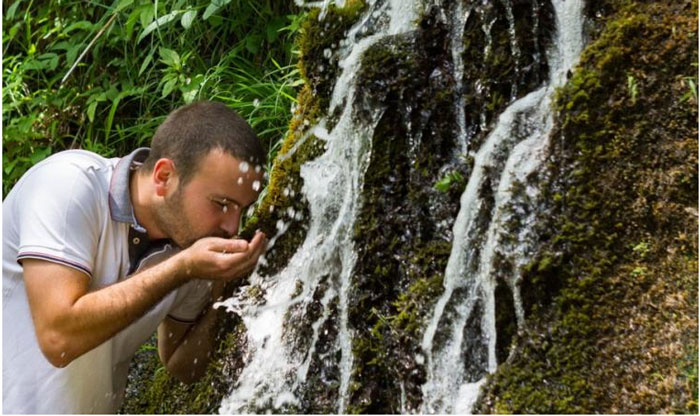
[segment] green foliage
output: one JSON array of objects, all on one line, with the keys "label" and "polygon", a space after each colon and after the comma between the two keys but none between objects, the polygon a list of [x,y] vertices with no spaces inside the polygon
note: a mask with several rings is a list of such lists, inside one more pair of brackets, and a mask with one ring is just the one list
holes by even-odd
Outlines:
[{"label": "green foliage", "polygon": [[444,193],[448,191],[453,184],[462,190],[466,185],[466,181],[460,172],[455,170],[448,173],[441,179],[435,183],[434,188],[439,191]]},{"label": "green foliage", "polygon": [[19,0],[3,7],[3,195],[28,168],[51,153],[72,148],[83,148],[108,156],[123,155],[138,146],[147,145],[156,127],[170,111],[179,106],[200,99],[219,100],[232,107],[252,124],[273,157],[286,130],[299,79],[293,40],[303,17],[291,2],[240,0],[177,0],[154,2],[143,0],[104,0],[92,2],[53,0],[47,1]]}]

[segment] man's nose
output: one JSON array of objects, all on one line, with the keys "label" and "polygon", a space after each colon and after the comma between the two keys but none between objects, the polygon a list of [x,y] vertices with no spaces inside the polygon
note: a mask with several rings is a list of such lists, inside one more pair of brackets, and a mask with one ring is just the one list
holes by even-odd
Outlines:
[{"label": "man's nose", "polygon": [[240,215],[236,212],[234,212],[224,216],[222,221],[220,227],[224,232],[228,238],[235,236],[238,231],[239,223],[239,219]]}]

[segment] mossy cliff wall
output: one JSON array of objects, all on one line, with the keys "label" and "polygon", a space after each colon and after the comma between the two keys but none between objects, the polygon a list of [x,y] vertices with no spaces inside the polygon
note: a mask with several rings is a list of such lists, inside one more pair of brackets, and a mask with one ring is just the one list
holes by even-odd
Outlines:
[{"label": "mossy cliff wall", "polygon": [[698,318],[697,313],[698,233],[697,99],[690,81],[697,82],[697,1],[656,1],[652,2],[592,2],[588,8],[599,31],[584,52],[580,64],[556,100],[557,127],[554,133],[546,195],[553,205],[543,248],[531,265],[524,286],[529,311],[527,325],[514,344],[515,352],[491,379],[477,411],[504,413],[697,413]]},{"label": "mossy cliff wall", "polygon": [[[528,269],[521,289],[526,313],[524,327],[518,332],[509,289],[496,290],[499,370],[488,380],[476,410],[485,413],[624,413],[697,412],[698,267],[697,66],[697,2],[664,0],[639,2],[591,0],[587,5],[589,43],[565,87],[558,92],[555,107],[556,121],[548,163],[541,173],[544,220],[538,227],[542,245]],[[426,369],[416,359],[427,318],[442,288],[460,196],[472,168],[471,157],[457,153],[456,98],[449,23],[441,17],[453,15],[454,2],[436,2],[421,17],[416,31],[380,42],[366,52],[359,74],[359,96],[367,105],[384,110],[373,136],[370,164],[365,176],[361,209],[354,229],[358,258],[348,299],[353,358],[348,413],[389,413],[418,411]],[[507,104],[537,88],[547,77],[548,66],[543,56],[554,28],[549,2],[513,1],[514,27],[520,53],[513,54],[504,1],[485,2],[467,19],[464,29],[464,99],[470,152],[476,151]],[[331,89],[338,70],[336,57],[327,58],[325,50],[335,48],[366,6],[360,1],[347,1],[344,9],[331,8],[322,21],[317,10],[310,13],[299,42],[301,72],[305,81],[281,154],[272,169],[266,194],[247,230],[260,228],[275,236],[279,220],[289,223],[289,229],[276,241],[262,273],[273,273],[283,267],[307,234],[304,219],[289,219],[287,208],[309,213],[301,194],[300,165],[324,152],[323,142],[305,133],[327,111]],[[204,379],[188,387],[167,376],[153,350],[144,349],[134,367],[124,413],[217,413],[220,400],[230,391],[246,358],[245,329],[235,316],[221,312],[217,352]],[[309,372],[309,388],[295,412],[326,413],[337,411],[337,383],[324,381],[322,363],[315,362]],[[438,190],[434,185],[447,177],[453,178]],[[483,29],[486,22],[492,25],[490,40]],[[247,296],[256,296],[256,288],[249,287]]]}]

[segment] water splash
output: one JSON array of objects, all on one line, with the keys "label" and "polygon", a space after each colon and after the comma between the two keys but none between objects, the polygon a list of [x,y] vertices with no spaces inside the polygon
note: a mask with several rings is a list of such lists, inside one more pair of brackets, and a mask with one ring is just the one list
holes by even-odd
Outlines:
[{"label": "water splash", "polygon": [[[453,228],[454,240],[444,279],[444,292],[437,302],[424,334],[421,347],[426,358],[427,381],[422,387],[424,398],[421,413],[470,413],[486,374],[496,371],[495,287],[497,271],[493,265],[498,255],[514,263],[515,274],[503,276],[512,288],[518,323],[522,324],[523,314],[518,287],[520,278],[517,271],[528,259],[532,249],[532,230],[537,210],[533,208],[524,216],[514,238],[504,239],[505,224],[512,215],[513,205],[530,204],[537,199],[537,187],[527,185],[527,178],[541,166],[553,123],[550,107],[553,90],[565,82],[566,72],[573,67],[582,48],[582,0],[553,0],[557,29],[556,39],[548,57],[551,72],[548,84],[512,103],[499,117],[496,125],[476,155],[473,171],[460,202],[461,208]],[[482,196],[484,188],[492,190],[493,203]],[[525,192],[514,192],[515,183],[525,184]],[[468,336],[477,339],[465,339],[465,329],[472,328]],[[465,356],[466,349],[471,351],[469,356]]]}]

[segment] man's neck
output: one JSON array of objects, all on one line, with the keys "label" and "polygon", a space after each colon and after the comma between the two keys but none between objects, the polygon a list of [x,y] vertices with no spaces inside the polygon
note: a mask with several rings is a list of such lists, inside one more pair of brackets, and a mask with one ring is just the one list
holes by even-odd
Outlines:
[{"label": "man's neck", "polygon": [[149,239],[154,240],[168,237],[158,228],[154,219],[154,204],[153,195],[155,195],[150,175],[137,169],[130,177],[130,195],[135,217],[138,223],[146,229]]}]

